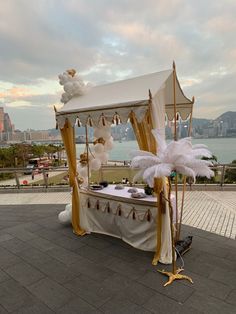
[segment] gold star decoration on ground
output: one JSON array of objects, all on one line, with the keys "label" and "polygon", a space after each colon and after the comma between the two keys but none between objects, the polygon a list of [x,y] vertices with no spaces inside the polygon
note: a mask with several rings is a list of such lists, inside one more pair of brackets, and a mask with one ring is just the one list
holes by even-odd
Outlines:
[{"label": "gold star decoration on ground", "polygon": [[168,272],[163,270],[159,270],[157,271],[169,277],[168,283],[167,281],[164,285],[164,287],[171,284],[174,280],[180,280],[185,279],[191,282],[192,284],[193,282],[193,280],[188,276],[180,274],[184,269],[182,268],[178,268],[180,269],[177,269],[175,274],[171,272]]}]

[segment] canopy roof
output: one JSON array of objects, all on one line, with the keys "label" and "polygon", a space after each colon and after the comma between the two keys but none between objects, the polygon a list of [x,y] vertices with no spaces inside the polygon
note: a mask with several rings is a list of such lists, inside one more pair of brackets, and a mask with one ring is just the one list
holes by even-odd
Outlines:
[{"label": "canopy roof", "polygon": [[[130,113],[132,110],[140,121],[143,117],[148,107],[149,101],[149,89],[153,99],[157,97],[160,90],[164,89],[165,105],[166,113],[169,120],[174,119],[174,101],[173,80],[174,70],[166,70],[164,71],[158,72],[137,77],[102,85],[92,87],[83,95],[79,96],[75,96],[66,103],[61,110],[56,113],[56,118],[60,127],[63,127],[67,117],[73,125],[78,118],[82,124],[87,123],[88,118],[93,120],[94,123],[97,124],[101,116],[105,116],[106,119],[111,121],[115,114],[118,114],[122,122],[127,122]],[[185,96],[181,88],[176,75],[175,76],[175,85],[176,105],[177,111],[184,120],[188,117],[192,109],[192,101]]]}]

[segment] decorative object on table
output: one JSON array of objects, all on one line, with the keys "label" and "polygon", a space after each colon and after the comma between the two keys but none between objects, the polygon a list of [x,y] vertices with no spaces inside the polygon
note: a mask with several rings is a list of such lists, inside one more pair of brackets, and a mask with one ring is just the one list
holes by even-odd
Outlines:
[{"label": "decorative object on table", "polygon": [[173,219],[173,210],[171,200],[171,175],[173,171],[182,175],[191,177],[195,180],[196,176],[205,176],[209,178],[214,176],[214,172],[208,167],[213,164],[209,161],[200,159],[203,157],[210,157],[212,155],[205,145],[197,144],[199,145],[192,145],[191,138],[184,138],[178,141],[176,140],[167,144],[163,136],[163,130],[155,129],[151,131],[158,144],[158,151],[157,155],[150,152],[142,151],[137,151],[132,155],[134,156],[131,163],[131,167],[141,169],[136,176],[142,176],[143,180],[147,182],[150,187],[154,187],[154,179],[157,178],[168,177],[169,189],[167,198],[163,192],[162,196],[166,201],[169,207],[172,250],[172,272],[167,272],[163,270],[157,270],[170,278],[164,286],[171,284],[175,279],[185,279],[191,282],[193,282],[190,277],[180,274],[180,272],[184,270],[182,268],[176,269],[175,245]]},{"label": "decorative object on table", "polygon": [[103,188],[103,186],[101,185],[92,184],[94,185],[90,185],[90,189],[95,190],[102,190]]},{"label": "decorative object on table", "polygon": [[144,191],[146,195],[153,195],[154,191],[155,190],[148,185],[147,185],[144,187]]},{"label": "decorative object on table", "polygon": [[125,187],[121,184],[117,184],[115,187],[116,190],[123,190],[124,188]]},{"label": "decorative object on table", "polygon": [[108,181],[102,181],[98,183],[100,184],[99,185],[103,186],[104,188],[108,186]]},{"label": "decorative object on table", "polygon": [[146,198],[146,194],[142,192],[134,192],[136,193],[132,193],[131,196],[133,198],[141,199],[142,198]]},{"label": "decorative object on table", "polygon": [[136,188],[129,188],[127,192],[130,193],[137,193],[138,191],[138,189]]}]

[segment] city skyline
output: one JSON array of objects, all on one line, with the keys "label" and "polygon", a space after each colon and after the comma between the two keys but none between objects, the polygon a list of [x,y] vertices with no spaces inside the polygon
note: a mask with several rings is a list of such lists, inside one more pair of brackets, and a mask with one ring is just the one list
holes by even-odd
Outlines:
[{"label": "city skyline", "polygon": [[235,39],[236,25],[235,19],[236,3],[230,0],[223,1],[203,0],[196,1],[172,0],[171,2],[154,0],[141,1],[127,0],[115,1],[101,0],[93,3],[83,0],[53,1],[0,0],[1,7],[0,16],[1,66],[0,79],[0,105],[12,118],[17,129],[39,128],[50,129],[55,125],[53,106],[59,107],[62,89],[58,82],[57,75],[69,68],[75,68],[84,80],[96,85],[171,68],[173,59],[176,63],[178,77],[187,97],[195,96],[194,117],[214,119],[224,112],[235,110],[236,98],[234,91],[236,83],[236,43]]}]

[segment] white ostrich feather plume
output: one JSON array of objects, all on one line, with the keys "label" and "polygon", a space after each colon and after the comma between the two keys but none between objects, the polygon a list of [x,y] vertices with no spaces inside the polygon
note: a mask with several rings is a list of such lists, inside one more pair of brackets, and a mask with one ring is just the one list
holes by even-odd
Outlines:
[{"label": "white ostrich feather plume", "polygon": [[212,155],[205,145],[200,144],[192,145],[191,138],[184,138],[178,141],[172,141],[168,145],[161,135],[162,134],[161,130],[156,129],[152,131],[158,145],[158,151],[157,155],[141,150],[132,152],[133,158],[131,164],[131,168],[141,169],[134,177],[133,181],[136,181],[139,177],[143,177],[143,180],[146,181],[149,186],[153,187],[155,177],[159,178],[165,176],[170,176],[171,172],[174,171],[183,175],[191,177],[195,180],[196,176],[205,176],[208,178],[214,176],[214,172],[208,167],[213,164],[209,161],[200,159],[204,157],[210,158]]}]

